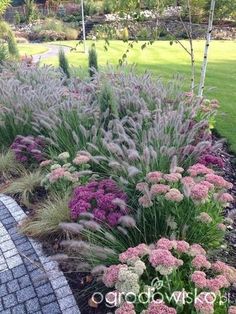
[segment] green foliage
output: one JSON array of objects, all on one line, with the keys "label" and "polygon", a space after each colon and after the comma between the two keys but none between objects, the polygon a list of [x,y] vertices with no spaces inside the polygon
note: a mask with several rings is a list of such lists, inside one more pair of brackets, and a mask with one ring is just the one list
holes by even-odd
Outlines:
[{"label": "green foliage", "polygon": [[26,16],[25,15],[26,21],[27,23],[31,23],[33,21],[37,19],[38,15],[37,6],[36,8],[35,0],[25,0]]},{"label": "green foliage", "polygon": [[60,49],[59,54],[59,65],[60,67],[68,78],[70,77],[70,73],[69,64],[68,60],[63,49]]},{"label": "green foliage", "polygon": [[[99,12],[99,8],[95,1],[93,0],[87,0],[85,1],[84,2],[84,14],[86,15],[90,15],[90,16],[95,14]],[[79,1],[77,0],[80,4],[80,0]]]},{"label": "green foliage", "polygon": [[1,114],[0,119],[0,126],[1,140],[0,147],[9,147],[13,142],[17,135],[22,135],[26,136],[30,134],[35,134],[34,130],[33,132],[33,127],[30,123],[31,119],[31,115],[30,113],[26,113],[24,121],[16,119],[15,114],[11,112],[6,111],[5,113]]},{"label": "green foliage", "polygon": [[20,24],[22,19],[20,13],[17,11],[15,14],[15,18],[14,16],[15,20],[15,24],[18,24],[16,25]]},{"label": "green foliage", "polygon": [[104,0],[103,3],[103,10],[104,14],[109,14],[114,12],[116,8],[116,6],[115,1],[111,0]]},{"label": "green foliage", "polygon": [[71,27],[67,24],[60,20],[53,18],[46,18],[43,23],[39,25],[35,25],[33,28],[35,35],[34,33],[35,38],[39,38],[39,39],[44,41],[61,40],[65,39],[68,40],[73,40],[77,39],[78,35],[78,31],[74,28]]},{"label": "green foliage", "polygon": [[3,21],[0,20],[0,38],[7,39],[9,35],[13,34],[11,28],[11,27],[7,22]]},{"label": "green foliage", "polygon": [[[223,0],[217,0],[215,5],[215,9],[214,18],[217,20],[221,20],[229,18],[235,20],[236,16],[236,3],[235,1]],[[208,12],[210,7],[210,0],[207,0],[206,3],[205,7],[205,11]]]},{"label": "green foliage", "polygon": [[10,5],[12,1],[13,0],[1,0],[0,3],[0,16],[2,16],[4,14],[6,10]]},{"label": "green foliage", "polygon": [[6,46],[2,43],[0,43],[0,64],[1,64],[8,59],[8,50]]},{"label": "green foliage", "polygon": [[5,153],[1,153],[0,156],[0,176],[5,177],[3,178],[8,179],[12,177],[13,176],[17,176],[23,171],[23,167],[20,163],[16,161],[14,154],[11,150],[9,150]]},{"label": "green foliage", "polygon": [[8,47],[8,51],[10,55],[11,56],[17,59],[18,57],[19,59],[19,52],[17,46],[17,44],[15,38],[13,34],[9,34],[7,41]]},{"label": "green foliage", "polygon": [[90,77],[94,77],[93,76],[95,73],[95,71],[98,71],[98,62],[97,53],[95,47],[93,46],[89,51],[89,61],[88,59],[89,65],[89,73]]},{"label": "green foliage", "polygon": [[70,222],[70,212],[68,207],[68,203],[69,197],[66,193],[65,195],[59,194],[54,194],[41,205],[32,218],[25,221],[21,226],[21,231],[26,234],[32,237],[39,237],[52,236],[60,232],[59,224],[62,222]]},{"label": "green foliage", "polygon": [[98,100],[101,112],[104,116],[105,117],[103,122],[105,126],[106,128],[110,120],[118,117],[118,110],[117,106],[118,106],[115,96],[112,89],[108,83],[105,83],[103,86],[101,91],[99,95],[99,99]]}]

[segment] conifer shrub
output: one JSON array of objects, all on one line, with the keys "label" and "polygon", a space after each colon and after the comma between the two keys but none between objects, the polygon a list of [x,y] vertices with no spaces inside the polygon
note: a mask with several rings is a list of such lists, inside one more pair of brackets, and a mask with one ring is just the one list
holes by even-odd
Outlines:
[{"label": "conifer shrub", "polygon": [[96,71],[98,71],[98,64],[97,53],[95,47],[93,46],[89,51],[89,73],[90,77],[93,77]]},{"label": "conifer shrub", "polygon": [[67,58],[63,49],[60,49],[59,54],[59,65],[60,67],[68,78],[70,77],[69,63]]}]

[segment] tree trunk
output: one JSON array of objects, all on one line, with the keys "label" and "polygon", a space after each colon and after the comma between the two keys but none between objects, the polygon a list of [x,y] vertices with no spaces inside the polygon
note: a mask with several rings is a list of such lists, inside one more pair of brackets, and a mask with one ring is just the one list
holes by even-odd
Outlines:
[{"label": "tree trunk", "polygon": [[203,96],[203,93],[205,85],[205,81],[207,66],[208,58],[208,54],[211,37],[212,30],[213,26],[213,22],[215,5],[216,0],[211,0],[211,3],[209,15],[208,27],[207,31],[205,48],[204,55],[204,57],[202,65],[200,82],[199,87],[198,96]]}]

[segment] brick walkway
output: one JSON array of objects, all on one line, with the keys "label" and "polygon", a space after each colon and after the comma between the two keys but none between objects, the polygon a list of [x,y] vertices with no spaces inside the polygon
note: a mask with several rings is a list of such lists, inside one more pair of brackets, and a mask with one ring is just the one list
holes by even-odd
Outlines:
[{"label": "brick walkway", "polygon": [[26,314],[30,313],[45,314],[79,314],[80,312],[77,306],[71,290],[64,275],[58,268],[57,263],[44,256],[42,249],[40,244],[19,233],[16,227],[18,222],[25,217],[25,213],[12,198],[0,194],[0,314]]}]

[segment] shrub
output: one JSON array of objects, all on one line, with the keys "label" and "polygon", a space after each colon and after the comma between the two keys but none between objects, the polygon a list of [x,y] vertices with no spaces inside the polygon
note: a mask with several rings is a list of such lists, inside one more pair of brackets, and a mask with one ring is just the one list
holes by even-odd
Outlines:
[{"label": "shrub", "polygon": [[3,43],[0,43],[0,64],[1,64],[8,59],[8,51],[6,47]]},{"label": "shrub", "polygon": [[38,11],[37,12],[37,7],[34,0],[25,0],[25,5],[26,11],[25,18],[27,23],[30,23],[36,19],[37,19]]},{"label": "shrub", "polygon": [[116,8],[116,3],[115,5],[114,1],[110,0],[104,0],[103,3],[103,10],[104,14],[109,14],[114,12]]},{"label": "shrub", "polygon": [[30,136],[17,136],[13,143],[12,142],[11,148],[15,154],[16,160],[19,160],[18,161],[29,165],[37,163],[39,164],[44,158],[43,150],[45,146],[45,139],[41,136],[36,137]]},{"label": "shrub", "polygon": [[[225,296],[225,292],[236,282],[236,269],[222,262],[218,261],[212,263],[206,256],[206,251],[198,244],[190,245],[184,241],[172,241],[165,238],[160,238],[156,243],[149,247],[145,244],[140,244],[135,247],[131,247],[126,251],[119,255],[120,264],[111,266],[105,270],[102,280],[106,286],[111,291],[106,295],[107,307],[113,306],[119,308],[114,312],[118,314],[127,312],[131,313],[171,313],[175,314],[180,313],[226,313],[229,306],[229,301],[221,302]],[[100,274],[104,271],[104,267],[96,267],[93,272]]]},{"label": "shrub", "polygon": [[59,54],[59,65],[60,67],[68,78],[70,77],[70,73],[68,60],[63,49],[60,49]]},{"label": "shrub", "polygon": [[33,28],[33,32],[29,34],[30,40],[52,41],[63,40],[76,40],[78,37],[78,31],[74,28],[71,27],[59,20],[52,18],[46,18],[43,24],[39,24],[34,26]]},{"label": "shrub", "polygon": [[90,77],[94,77],[93,76],[95,73],[95,71],[98,71],[98,67],[97,54],[95,47],[92,47],[89,51],[89,73]]},{"label": "shrub", "polygon": [[9,34],[7,41],[8,47],[8,51],[11,56],[17,59],[19,58],[19,52],[17,46],[16,40],[13,34]]}]

